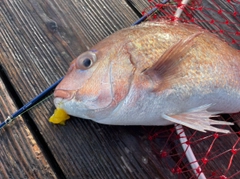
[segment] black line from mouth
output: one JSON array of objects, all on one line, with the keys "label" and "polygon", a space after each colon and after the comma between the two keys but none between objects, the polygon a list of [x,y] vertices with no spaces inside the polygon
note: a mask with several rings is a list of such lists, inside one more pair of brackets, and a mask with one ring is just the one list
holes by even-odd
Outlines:
[{"label": "black line from mouth", "polygon": [[125,1],[128,5],[140,19],[142,16],[141,12],[139,12],[137,8],[136,8],[134,3],[130,0],[125,0]]}]

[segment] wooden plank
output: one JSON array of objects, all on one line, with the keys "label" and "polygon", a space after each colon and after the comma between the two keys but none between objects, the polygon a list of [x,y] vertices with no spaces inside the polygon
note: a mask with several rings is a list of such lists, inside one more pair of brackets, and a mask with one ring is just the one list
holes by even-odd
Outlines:
[{"label": "wooden plank", "polygon": [[[0,37],[2,42],[0,61],[22,101],[26,102],[60,77],[66,72],[68,65],[72,59],[71,57],[84,51],[91,46],[111,33],[121,28],[130,26],[137,18],[124,1],[113,1],[107,0],[103,1],[67,1],[63,0],[53,1],[13,1],[3,0],[1,4],[2,27]],[[150,146],[145,135],[141,127],[119,127],[99,125],[89,121],[85,121],[74,118],[68,122],[66,126],[58,126],[50,124],[48,120],[54,109],[51,98],[29,112],[32,119],[35,122],[64,173],[66,178],[144,178],[148,177],[155,178],[172,177],[172,175],[164,165],[159,164],[158,160],[151,152]],[[57,22],[58,28],[55,33],[50,32],[46,26],[49,21],[53,21]],[[64,39],[66,43],[60,39]]]},{"label": "wooden plank", "polygon": [[[33,137],[31,133],[21,117],[19,117],[17,121],[12,125],[0,131],[0,179],[15,178],[56,178],[54,173],[46,159],[43,154],[41,149]],[[16,110],[16,107],[8,93],[0,77],[0,107],[1,111],[0,116],[0,121],[3,122],[7,116]]]},{"label": "wooden plank", "polygon": [[130,0],[127,0],[129,4],[130,4],[137,10],[138,10],[139,13],[141,13],[148,10],[152,7],[154,6],[154,4],[147,1]]},{"label": "wooden plank", "polygon": [[[80,1],[48,0],[43,1],[31,0],[26,0],[14,1],[3,0],[0,7],[1,25],[1,31],[0,38],[2,43],[0,60],[23,103],[26,102],[59,78],[65,73],[72,58],[84,51],[111,33],[117,30],[128,26],[138,18],[123,0],[117,1],[106,0],[94,1],[90,1],[84,0]],[[66,126],[58,126],[50,124],[47,120],[54,110],[53,103],[51,98],[29,112],[30,116],[37,126],[56,159],[66,178],[178,178],[178,175],[173,175],[165,163],[161,162],[158,156],[154,153],[150,142],[147,137],[149,133],[141,127],[122,127],[101,125],[88,121],[73,118],[68,122]],[[173,158],[169,157],[168,163],[176,163]],[[163,138],[160,142],[162,144],[166,143],[167,139]],[[139,1],[138,4],[143,4],[147,1]],[[54,22],[57,23],[58,28],[55,28]],[[158,149],[161,150],[161,144]]]}]

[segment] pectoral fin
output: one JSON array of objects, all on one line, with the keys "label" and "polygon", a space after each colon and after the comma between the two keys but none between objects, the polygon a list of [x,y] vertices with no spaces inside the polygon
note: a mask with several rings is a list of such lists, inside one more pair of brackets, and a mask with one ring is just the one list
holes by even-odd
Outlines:
[{"label": "pectoral fin", "polygon": [[170,115],[163,114],[162,117],[167,120],[175,123],[180,124],[199,131],[203,132],[210,131],[224,133],[229,133],[229,130],[222,129],[211,126],[212,125],[233,125],[233,123],[224,121],[220,121],[209,119],[211,117],[217,117],[216,113],[220,113],[218,112],[213,112],[215,113],[209,112],[206,110],[210,107],[209,103],[208,105],[204,105],[196,108],[194,108],[184,113],[168,116]]},{"label": "pectoral fin", "polygon": [[[185,39],[181,40],[180,40],[165,51],[156,62],[155,64],[154,64],[149,68],[144,71],[144,74],[148,75],[156,84],[168,83],[171,79],[176,77],[179,71],[179,66],[182,61],[183,58],[188,52],[193,45],[193,39],[195,38],[203,32],[199,32],[192,35]],[[155,91],[158,87],[154,87],[156,88]]]}]

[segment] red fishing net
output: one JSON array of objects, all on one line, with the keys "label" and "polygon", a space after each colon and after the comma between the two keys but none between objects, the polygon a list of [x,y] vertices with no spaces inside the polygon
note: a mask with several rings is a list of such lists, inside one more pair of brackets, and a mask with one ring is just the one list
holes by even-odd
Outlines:
[{"label": "red fishing net", "polygon": [[[179,126],[178,135],[175,127],[165,127],[161,128],[157,127],[150,130],[148,138],[151,142],[153,150],[158,157],[160,162],[164,163],[172,173],[174,178],[199,178],[234,179],[240,178],[240,140],[239,124],[240,114],[233,114],[231,115],[222,115],[220,120],[234,121],[235,125],[230,127],[228,126],[221,126],[230,130],[231,130],[231,133],[225,134],[210,132],[204,133],[192,130],[186,127]],[[150,18],[154,19],[161,18],[171,20],[175,20],[174,14],[177,8],[183,9],[183,13],[178,20],[185,23],[194,23],[218,35],[230,45],[237,49],[240,49],[240,0],[192,0],[185,7],[181,4],[181,0],[171,0],[164,4],[159,0],[148,0],[150,6],[144,10],[143,14],[154,7],[158,7],[158,12]],[[187,158],[187,153],[192,149],[195,159],[191,161]],[[181,147],[185,145],[185,149]]]},{"label": "red fishing net", "polygon": [[178,7],[184,10],[178,20],[182,22],[191,23],[196,24],[217,34],[228,42],[228,43],[236,48],[240,49],[240,0],[192,0],[185,6],[181,4],[181,0],[169,0],[169,2],[165,4],[160,3],[167,0],[148,0],[150,6],[143,11],[143,14],[153,7],[158,7],[159,13],[154,15],[152,18],[162,18],[170,20],[175,20],[174,14]]}]

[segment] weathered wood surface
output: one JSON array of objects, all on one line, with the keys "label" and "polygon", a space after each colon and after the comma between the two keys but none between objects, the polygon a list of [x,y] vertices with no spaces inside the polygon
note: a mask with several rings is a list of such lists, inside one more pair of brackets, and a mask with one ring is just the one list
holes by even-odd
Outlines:
[{"label": "weathered wood surface", "polygon": [[[40,147],[35,140],[33,136],[26,125],[21,117],[12,125],[0,131],[0,179],[17,178],[56,178],[55,174],[44,156]],[[12,113],[17,109],[9,95],[9,94],[3,83],[0,78],[0,107],[1,111],[0,116],[0,120],[3,121],[8,115]]]},{"label": "weathered wood surface", "polygon": [[[22,102],[25,103],[35,96],[65,73],[72,58],[116,30],[129,26],[138,18],[124,1],[86,1],[29,1],[25,0],[17,1],[2,0],[1,3],[1,40],[2,44],[1,51],[1,63]],[[134,128],[114,127],[99,125],[92,122],[75,119],[70,120],[65,127],[49,124],[48,119],[54,109],[52,100],[48,100],[29,112],[30,117],[26,121],[33,120],[40,132],[34,136],[42,135],[56,160],[64,175],[62,178],[144,178],[148,177],[155,178],[163,178],[161,173],[164,173],[164,166],[157,165],[158,161],[154,155],[149,155],[148,144],[143,142],[147,139],[141,139],[143,135],[140,127]],[[51,32],[47,26],[50,22],[54,31],[54,21],[57,22],[58,27],[56,32]],[[136,131],[133,136],[132,130]],[[8,166],[2,166],[7,169]],[[64,39],[67,43],[60,39]]]},{"label": "weathered wood surface", "polygon": [[[80,1],[52,0],[1,0],[0,7],[1,27],[0,31],[1,51],[0,62],[6,73],[19,98],[18,104],[25,103],[35,96],[59,78],[64,75],[72,59],[108,35],[119,29],[130,26],[138,17],[124,0],[115,1],[107,0],[92,1],[84,0]],[[7,162],[0,165],[0,179],[6,173],[13,178],[27,178],[31,176],[35,178],[131,178],[179,178],[173,174],[155,154],[147,137],[149,132],[141,127],[126,127],[101,125],[88,121],[73,118],[64,126],[52,125],[47,121],[55,109],[51,98],[33,109],[23,116],[24,120],[19,119],[6,129],[1,132],[1,143],[7,149],[12,147],[8,141],[9,134],[20,131],[19,137],[27,137],[26,131],[32,131],[28,135],[34,135],[37,142],[36,146],[40,152],[36,154],[35,150],[30,150],[32,146],[32,141],[22,140],[17,141],[22,147],[10,150],[22,153],[13,168],[9,168],[8,161],[17,155],[0,153],[1,161]],[[140,11],[146,7],[146,0],[138,1],[136,6]],[[13,112],[14,106],[9,110],[6,105],[2,110],[5,116]],[[6,96],[3,100],[12,101],[4,90]],[[200,147],[204,148],[210,145],[202,143]],[[169,158],[168,163],[175,163],[174,159]],[[33,175],[33,170],[40,170],[39,173]],[[227,149],[233,144],[225,144]],[[46,168],[42,168],[43,163]],[[184,177],[188,178],[189,174]],[[163,144],[167,141],[163,140]]]}]

